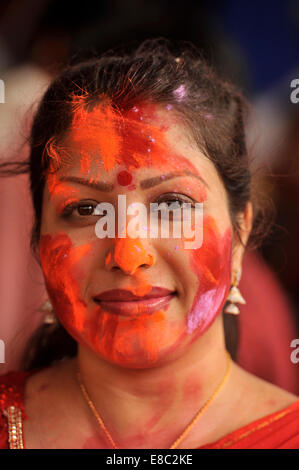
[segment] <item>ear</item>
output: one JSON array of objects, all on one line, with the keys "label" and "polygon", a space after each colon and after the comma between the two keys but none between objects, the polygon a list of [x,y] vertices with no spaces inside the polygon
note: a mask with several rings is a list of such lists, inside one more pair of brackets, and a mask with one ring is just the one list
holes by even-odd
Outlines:
[{"label": "ear", "polygon": [[237,234],[234,236],[232,256],[232,283],[233,281],[234,275],[242,266],[242,262],[245,249],[252,228],[253,216],[253,210],[251,202],[248,202],[246,205],[245,210],[239,214],[237,219],[240,229],[239,237]]}]

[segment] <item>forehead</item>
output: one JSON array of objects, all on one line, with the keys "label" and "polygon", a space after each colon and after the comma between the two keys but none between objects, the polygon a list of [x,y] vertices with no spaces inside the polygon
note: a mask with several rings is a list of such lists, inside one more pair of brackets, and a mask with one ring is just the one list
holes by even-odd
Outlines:
[{"label": "forehead", "polygon": [[49,150],[50,157],[59,161],[61,168],[58,172],[108,180],[124,168],[130,172],[146,174],[154,171],[176,171],[183,170],[196,171],[211,171],[214,166],[200,150],[191,137],[189,129],[185,124],[182,117],[175,113],[170,105],[140,104],[134,106],[126,112],[120,113],[109,104],[102,102],[91,110],[79,103],[74,107],[72,123],[68,132],[63,139],[53,145]]}]

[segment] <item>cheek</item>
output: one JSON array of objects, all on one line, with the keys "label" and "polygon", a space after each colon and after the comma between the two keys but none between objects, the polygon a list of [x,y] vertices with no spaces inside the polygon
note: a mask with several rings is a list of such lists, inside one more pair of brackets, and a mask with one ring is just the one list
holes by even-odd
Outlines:
[{"label": "cheek", "polygon": [[74,247],[69,237],[65,234],[58,234],[54,236],[48,234],[41,237],[40,248],[40,258],[48,292],[54,309],[62,324],[73,331],[78,331],[82,330],[84,322],[86,308],[86,304],[81,300],[82,282],[84,278],[82,270],[82,265],[86,263],[90,249],[90,245],[82,245]]},{"label": "cheek", "polygon": [[196,329],[203,333],[215,318],[224,305],[230,288],[231,276],[231,256],[232,244],[231,229],[227,228],[223,235],[220,234],[213,218],[209,216],[205,216],[203,226],[203,243],[201,248],[192,251],[189,260],[191,269],[195,273],[198,280],[198,286],[192,306],[187,319],[187,330],[190,334]]}]

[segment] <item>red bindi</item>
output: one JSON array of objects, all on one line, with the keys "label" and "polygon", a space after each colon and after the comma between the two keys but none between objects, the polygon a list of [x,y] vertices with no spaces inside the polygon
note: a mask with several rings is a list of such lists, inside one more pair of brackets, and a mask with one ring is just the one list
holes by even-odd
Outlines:
[{"label": "red bindi", "polygon": [[118,174],[117,179],[118,183],[122,186],[127,186],[131,183],[132,179],[132,175],[128,171],[124,170]]}]

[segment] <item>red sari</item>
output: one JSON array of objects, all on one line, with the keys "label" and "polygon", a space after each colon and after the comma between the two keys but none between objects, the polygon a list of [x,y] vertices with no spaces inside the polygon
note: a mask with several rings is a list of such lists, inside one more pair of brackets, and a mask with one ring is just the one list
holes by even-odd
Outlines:
[{"label": "red sari", "polygon": [[[198,449],[299,449],[299,400],[286,408],[266,416],[251,423],[227,435],[216,442],[199,447]],[[17,432],[21,432],[23,448],[25,448],[24,436],[22,432],[22,421],[27,418],[24,408],[24,389],[27,377],[36,371],[29,372],[11,372],[4,375],[0,376],[0,449],[7,449],[14,446],[9,444],[9,434],[12,435]],[[11,425],[12,421],[9,417],[9,408],[15,416],[20,416],[19,427],[16,431],[11,432]]]}]

